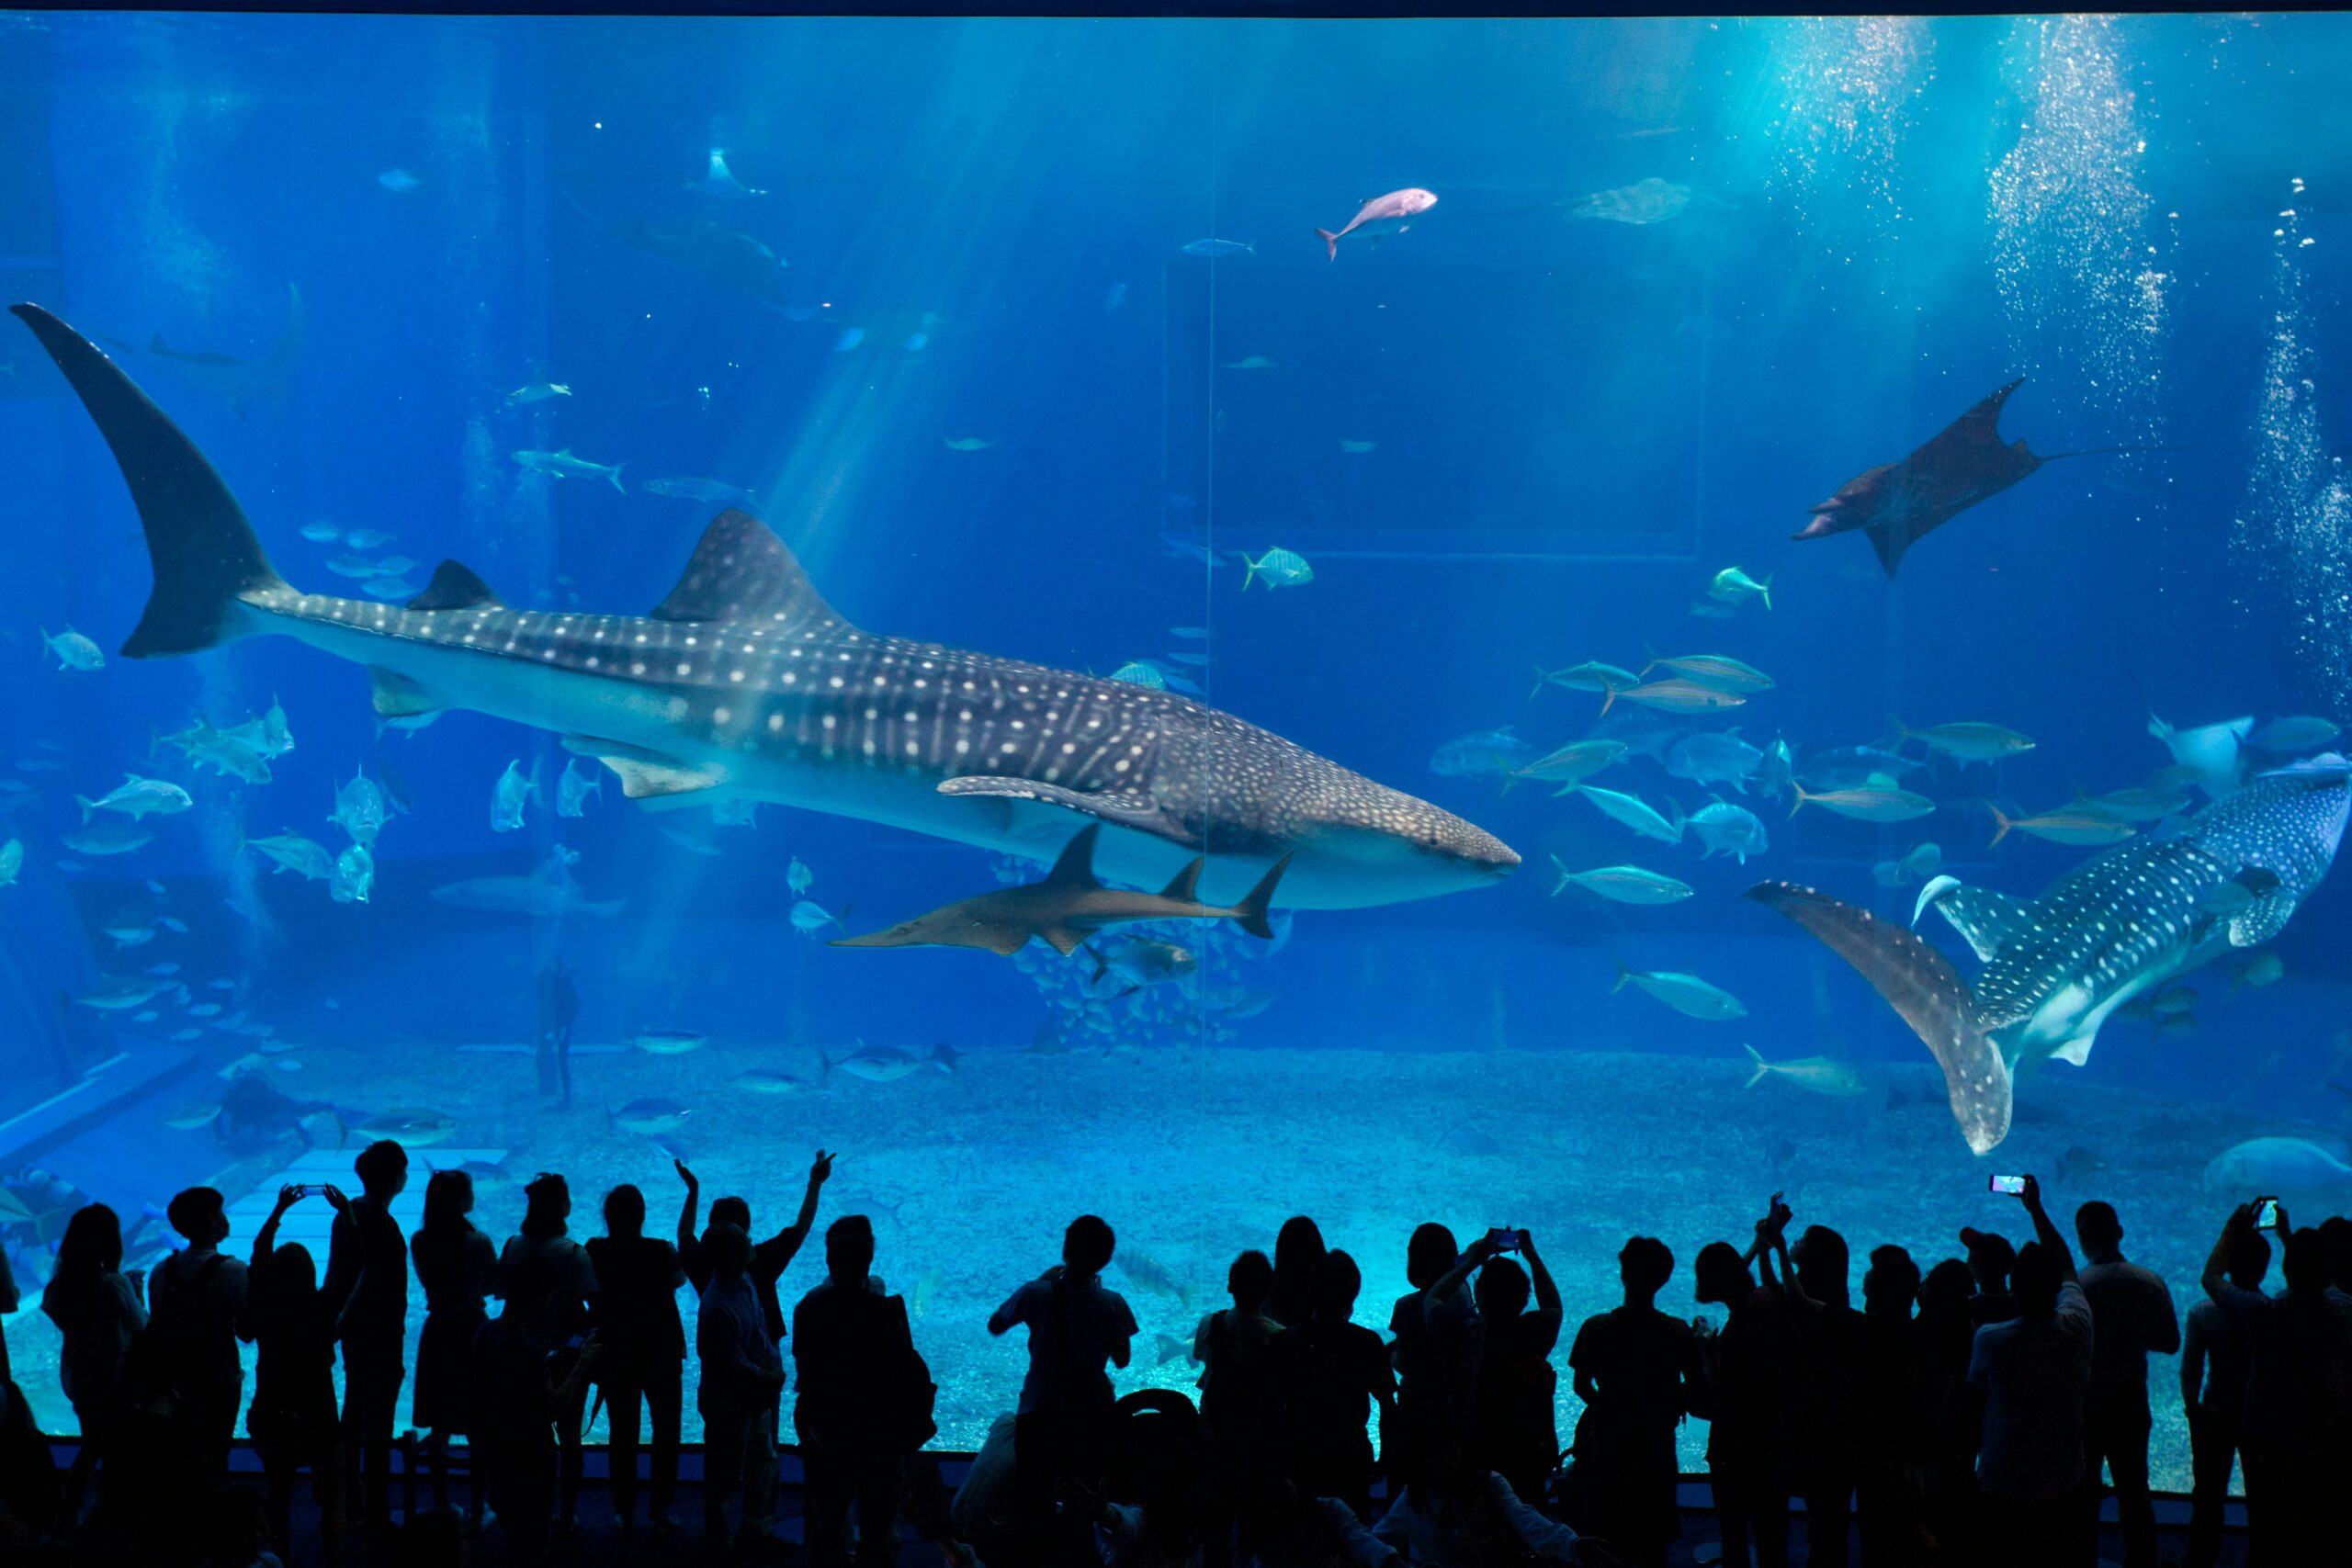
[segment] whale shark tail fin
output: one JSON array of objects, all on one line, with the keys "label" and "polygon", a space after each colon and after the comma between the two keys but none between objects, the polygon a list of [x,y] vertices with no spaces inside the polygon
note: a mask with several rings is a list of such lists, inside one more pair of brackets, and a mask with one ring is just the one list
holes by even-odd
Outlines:
[{"label": "whale shark tail fin", "polygon": [[153,572],[154,588],[138,626],[119,650],[126,658],[156,658],[197,652],[240,635],[239,597],[257,590],[287,586],[269,562],[234,496],[198,448],[106,355],[55,316],[37,306],[17,303],[9,309],[35,335],[66,378],[115,455],[141,517]]},{"label": "whale shark tail fin", "polygon": [[2007,1133],[2013,1107],[2009,1067],[1978,1012],[1969,989],[1949,960],[1916,934],[1816,890],[1786,882],[1764,882],[1750,888],[1747,897],[1780,912],[1810,932],[1867,979],[1928,1048],[1943,1070],[1952,1112],[1973,1151],[1982,1155],[1998,1145]]}]

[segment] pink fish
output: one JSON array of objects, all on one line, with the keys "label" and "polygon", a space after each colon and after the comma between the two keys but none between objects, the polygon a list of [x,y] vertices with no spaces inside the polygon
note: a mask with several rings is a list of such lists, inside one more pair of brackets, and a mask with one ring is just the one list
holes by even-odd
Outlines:
[{"label": "pink fish", "polygon": [[1314,231],[1327,243],[1330,260],[1336,260],[1338,241],[1349,234],[1362,231],[1371,234],[1376,245],[1380,236],[1389,231],[1403,232],[1409,225],[1409,220],[1430,209],[1439,199],[1433,192],[1419,187],[1407,187],[1367,201],[1343,229],[1335,232],[1319,227]]}]

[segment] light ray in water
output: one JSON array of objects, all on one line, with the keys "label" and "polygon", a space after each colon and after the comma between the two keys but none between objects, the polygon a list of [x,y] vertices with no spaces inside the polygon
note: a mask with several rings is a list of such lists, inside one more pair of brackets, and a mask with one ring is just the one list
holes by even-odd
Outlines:
[{"label": "light ray in water", "polygon": [[1926,18],[1899,17],[1791,18],[1775,25],[1786,29],[1777,50],[1780,115],[1767,131],[1775,145],[1766,182],[1776,197],[1787,202],[1802,223],[1813,220],[1812,196],[1826,176],[1837,212],[1866,209],[1868,223],[1883,234],[1905,219],[1898,181],[1901,146],[1911,126],[1914,105],[1932,76],[1932,37]]}]

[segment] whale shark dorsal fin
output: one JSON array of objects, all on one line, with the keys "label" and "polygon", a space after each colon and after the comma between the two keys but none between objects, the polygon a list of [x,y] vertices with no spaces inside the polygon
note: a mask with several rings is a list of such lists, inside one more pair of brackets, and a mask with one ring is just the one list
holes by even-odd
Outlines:
[{"label": "whale shark dorsal fin", "polygon": [[444,559],[424,589],[409,600],[404,607],[411,610],[432,611],[480,608],[505,608],[504,604],[474,570],[453,559]]},{"label": "whale shark dorsal fin", "polygon": [[652,619],[673,622],[762,621],[778,623],[788,628],[816,630],[827,626],[854,630],[820,594],[791,551],[769,527],[748,513],[731,507],[710,522],[677,584],[651,615]]},{"label": "whale shark dorsal fin", "polygon": [[1043,885],[1058,887],[1099,887],[1101,884],[1091,871],[1092,855],[1100,832],[1100,823],[1091,823],[1071,838],[1058,857]]}]

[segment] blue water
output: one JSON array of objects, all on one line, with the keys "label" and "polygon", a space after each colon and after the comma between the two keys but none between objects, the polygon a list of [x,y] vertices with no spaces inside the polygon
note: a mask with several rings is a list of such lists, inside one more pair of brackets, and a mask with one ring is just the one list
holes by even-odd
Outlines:
[{"label": "blue water", "polygon": [[[1498,834],[1528,863],[1491,889],[1297,916],[1278,952],[1229,928],[1170,927],[1204,961],[1197,980],[1089,999],[1081,958],[827,950],[791,927],[788,864],[855,931],[1036,873],[944,840],[772,803],[746,828],[598,796],[577,821],[553,815],[556,737],[467,712],[379,734],[360,670],[278,637],[152,663],[117,657],[151,586],[134,514],[107,449],[28,335],[0,337],[0,437],[13,569],[0,577],[0,836],[25,846],[1,930],[0,1168],[31,1165],[129,1214],[200,1179],[242,1199],[297,1159],[304,1141],[164,1125],[244,1071],[353,1111],[428,1106],[456,1120],[448,1145],[571,1173],[584,1235],[605,1187],[630,1179],[672,1213],[670,1155],[605,1115],[648,1095],[693,1108],[677,1146],[771,1228],[789,1215],[810,1148],[847,1148],[833,1196],[887,1207],[881,1269],[919,1296],[950,1443],[972,1444],[1011,1396],[1020,1352],[977,1325],[1087,1206],[1190,1283],[1193,1298],[1139,1300],[1150,1331],[1183,1338],[1231,1255],[1301,1208],[1366,1261],[1365,1321],[1384,1323],[1412,1224],[1540,1222],[1574,1311],[1607,1305],[1623,1235],[1654,1228],[1686,1257],[1788,1186],[1805,1217],[1939,1258],[1996,1168],[2084,1151],[2186,1305],[2221,1206],[2206,1162],[2245,1136],[2336,1137],[2346,1044],[2342,885],[2323,885],[2275,942],[2277,984],[2197,974],[2193,1029],[2115,1020],[2088,1062],[2028,1073],[2037,1119],[1988,1160],[1967,1154],[1917,1040],[1849,970],[1739,893],[1782,876],[1907,919],[1871,867],[1931,840],[1964,881],[2029,897],[2092,851],[2014,836],[1989,851],[1990,814],[2130,785],[2171,760],[2147,726],[2352,712],[2343,575],[2352,504],[2334,479],[2344,414],[2345,23],[2335,17],[1530,24],[449,21],[0,16],[0,283],[103,341],[221,470],[290,581],[349,594],[330,557],[465,561],[518,608],[643,615],[666,592],[718,503],[648,492],[647,479],[699,477],[747,491],[831,601],[862,626],[1102,675],[1148,659],[1219,707]],[[1733,654],[1778,682],[1732,714],[1643,717],[1817,751],[1887,740],[1890,722],[1994,721],[2037,742],[2000,765],[1915,772],[1935,816],[1882,828],[1749,794],[1770,843],[1747,864],[1634,837],[1577,799],[1430,770],[1442,745],[1505,726],[1544,750],[1595,725],[1598,694],[1530,686],[1530,665],[1644,664],[1645,651]],[[1926,537],[1891,583],[1860,537],[1790,542],[1812,505],[2022,375],[2001,430],[2038,450],[2153,448],[2057,462]],[[340,852],[327,812],[356,770],[400,795],[361,904],[236,847],[287,829]],[[77,853],[74,802],[133,771],[185,784],[195,802],[130,854]],[[265,785],[197,773],[149,732],[256,716],[277,701],[297,741]],[[532,1033],[531,975],[560,954],[581,981],[579,1105],[542,1103],[523,1043]],[[433,888],[543,869],[560,844],[610,920],[453,911]],[[645,236],[707,224],[787,263],[753,291],[646,253]],[[1663,908],[1553,897],[1550,861],[1664,871],[1696,893]],[[1705,1023],[1611,986],[1613,964],[1697,973],[1746,1004],[1745,1020]],[[880,1085],[823,1073],[859,1042],[962,1052],[960,1069]],[[1844,1100],[1745,1080],[1744,1042],[1773,1059],[1830,1055],[1868,1086]],[[216,1016],[66,1004],[158,963]],[[1365,197],[1419,186],[1440,201],[1403,233],[1323,248]],[[8,1320],[17,1375],[62,1426],[45,1322]],[[1635,756],[1592,782],[1696,810],[1708,791]],[[511,759],[548,781],[518,832],[492,829],[492,790]],[[266,362],[300,301],[287,371],[233,387],[164,350]],[[1239,558],[1280,546],[1313,566],[1303,586],[1245,589]],[[526,472],[525,448],[623,465],[622,486]],[[1733,565],[1772,588],[1722,619],[1690,613]],[[60,671],[40,637],[73,626],[107,653],[103,670]],[[769,1100],[729,1084],[752,1066],[825,1081]],[[656,1058],[628,1043],[649,1028],[705,1033],[700,1052]],[[38,1226],[6,1231],[24,1283],[45,1270]],[[365,550],[301,536],[306,523],[391,536]],[[485,1189],[481,1223],[511,1230],[520,1195]],[[183,921],[122,950],[106,927]]]}]

